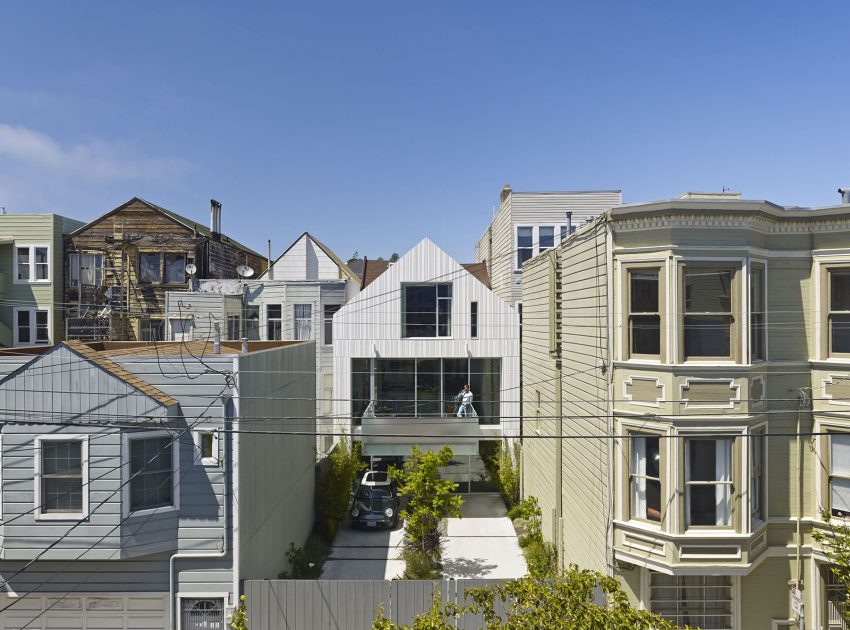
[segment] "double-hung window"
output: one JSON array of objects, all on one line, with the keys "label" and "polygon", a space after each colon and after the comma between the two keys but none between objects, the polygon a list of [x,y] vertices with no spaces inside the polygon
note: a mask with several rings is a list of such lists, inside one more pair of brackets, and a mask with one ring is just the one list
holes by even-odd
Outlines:
[{"label": "double-hung window", "polygon": [[241,337],[241,316],[236,314],[229,314],[227,317],[227,340],[239,340]]},{"label": "double-hung window", "polygon": [[766,360],[766,288],[765,267],[760,264],[752,264],[750,278],[750,328],[749,332],[750,340],[751,361],[761,361]]},{"label": "double-hung window", "polygon": [[342,306],[338,304],[329,304],[324,305],[323,318],[323,343],[330,346],[333,342],[333,319],[334,315]]},{"label": "double-hung window", "polygon": [[830,438],[830,472],[829,476],[830,498],[830,507],[832,516],[850,517],[850,433],[831,433]]},{"label": "double-hung window", "polygon": [[28,308],[14,308],[14,344],[22,346],[31,345],[50,344],[50,338],[49,311],[44,309]]},{"label": "double-hung window", "polygon": [[450,283],[422,285],[403,285],[402,304],[402,338],[427,337],[451,337],[452,287]]},{"label": "double-hung window", "polygon": [[752,519],[762,521],[766,520],[766,502],[765,469],[766,453],[765,449],[766,439],[764,431],[760,430],[751,434],[749,438],[750,448],[751,470],[750,507]]},{"label": "double-hung window", "polygon": [[244,324],[245,328],[244,335],[248,340],[260,340],[260,305],[246,305],[244,315]]},{"label": "double-hung window", "polygon": [[283,338],[282,333],[282,306],[279,304],[268,304],[266,313],[267,317],[267,340],[280,340]]},{"label": "double-hung window", "polygon": [[542,252],[553,248],[555,244],[555,226],[538,226],[538,251]]},{"label": "double-hung window", "polygon": [[313,338],[312,329],[312,304],[294,304],[294,340],[308,340]]},{"label": "double-hung window", "polygon": [[658,358],[661,354],[661,316],[659,295],[660,277],[660,270],[651,268],[637,268],[628,270],[628,304],[629,310],[628,321],[629,357],[651,357]]},{"label": "double-hung window", "polygon": [[657,522],[661,521],[662,508],[661,495],[660,464],[660,440],[659,436],[641,435],[636,435],[631,438],[632,445],[630,482],[631,490],[631,517]]},{"label": "double-hung window", "polygon": [[829,355],[850,355],[850,268],[832,268],[828,272],[829,279],[828,314]]},{"label": "double-hung window", "polygon": [[685,469],[686,475],[685,484],[686,514],[688,526],[731,526],[732,490],[732,439],[719,439],[688,438],[685,442],[686,450]]},{"label": "double-hung window", "polygon": [[731,267],[721,267],[698,264],[685,265],[683,273],[684,310],[683,317],[683,343],[685,360],[710,358],[729,359],[735,356],[736,335],[734,328],[734,290],[733,283],[736,277],[736,270]]},{"label": "double-hung window", "polygon": [[15,248],[15,268],[14,283],[46,283],[50,282],[50,259],[49,246],[45,245],[17,245]]},{"label": "double-hung window", "polygon": [[128,475],[125,496],[128,512],[176,506],[175,470],[177,449],[175,440],[168,434],[151,435],[142,433],[138,436],[128,435],[127,440]]},{"label": "double-hung window", "polygon": [[139,284],[162,284],[161,254],[158,252],[141,252],[138,258],[138,280]]},{"label": "double-hung window", "polygon": [[81,285],[88,286],[101,286],[103,283],[103,255],[90,253],[71,253],[68,260],[69,266],[69,287],[76,288]]},{"label": "double-hung window", "polygon": [[528,260],[533,257],[534,251],[534,230],[533,226],[518,226],[516,229],[516,235],[517,269],[521,269],[523,264]]},{"label": "double-hung window", "polygon": [[36,469],[35,482],[36,518],[84,518],[88,511],[88,497],[86,488],[88,480],[88,446],[86,438],[78,436],[68,437],[41,436],[36,439]]}]

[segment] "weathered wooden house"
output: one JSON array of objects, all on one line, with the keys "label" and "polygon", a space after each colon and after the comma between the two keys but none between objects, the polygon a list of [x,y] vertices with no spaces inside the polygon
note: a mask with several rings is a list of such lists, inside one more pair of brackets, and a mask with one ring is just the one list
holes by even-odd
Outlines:
[{"label": "weathered wooden house", "polygon": [[267,258],[221,233],[221,205],[212,199],[210,227],[205,226],[147,201],[135,197],[127,202],[71,233],[65,239],[65,301],[69,308],[67,327],[67,338],[90,340],[162,340],[165,336],[165,292],[171,290],[186,290],[194,279],[237,278],[237,265],[247,265],[258,275],[267,269]]}]

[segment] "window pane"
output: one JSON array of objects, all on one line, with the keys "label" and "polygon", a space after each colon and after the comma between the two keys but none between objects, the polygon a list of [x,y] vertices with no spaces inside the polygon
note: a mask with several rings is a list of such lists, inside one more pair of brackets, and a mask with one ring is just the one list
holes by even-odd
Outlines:
[{"label": "window pane", "polygon": [[831,473],[850,477],[850,433],[846,434],[835,433],[830,435],[831,445]]},{"label": "window pane", "polygon": [[451,335],[451,308],[452,304],[450,298],[444,298],[442,297],[438,299],[438,336],[445,337]]},{"label": "window pane", "polygon": [[59,442],[55,441],[41,441],[42,511],[47,512],[80,512],[82,508],[82,443],[78,441]]},{"label": "window pane", "polygon": [[478,338],[478,302],[471,302],[470,307],[470,334],[471,338]]},{"label": "window pane", "polygon": [[715,440],[689,440],[689,481],[715,481],[717,477],[716,457],[717,451]]},{"label": "window pane", "polygon": [[324,305],[324,344],[329,345],[333,344],[333,315],[340,309],[341,305]]},{"label": "window pane", "polygon": [[830,281],[830,311],[850,311],[850,269],[833,269],[829,271]]},{"label": "window pane", "polygon": [[227,340],[236,340],[240,339],[241,318],[237,315],[228,315],[227,320]]},{"label": "window pane", "polygon": [[632,313],[658,313],[659,309],[659,273],[656,271],[631,271],[629,274],[631,303],[630,308]]},{"label": "window pane", "polygon": [[441,371],[440,359],[425,359],[416,361],[416,367],[417,415],[422,416],[439,416],[441,405],[440,379]]},{"label": "window pane", "polygon": [[31,343],[30,324],[30,312],[27,310],[21,310],[17,312],[18,343]]},{"label": "window pane", "polygon": [[182,254],[167,254],[165,257],[165,283],[185,283],[185,256]]},{"label": "window pane", "polygon": [[435,337],[437,333],[437,296],[436,285],[409,285],[404,287],[404,306],[402,332],[402,337]]},{"label": "window pane", "polygon": [[[102,277],[103,257],[99,254],[81,254],[79,257],[79,279],[82,284],[99,286],[102,282]],[[72,266],[72,276],[75,271]]]},{"label": "window pane", "polygon": [[[444,413],[456,413],[458,409],[457,395],[462,389],[464,384],[469,384],[469,363],[468,359],[462,358],[448,358],[443,360],[443,379]],[[473,391],[477,398],[480,398],[480,392]]]},{"label": "window pane", "polygon": [[660,355],[660,316],[654,315],[646,316],[632,316],[629,321],[630,325],[631,353],[635,354]]},{"label": "window pane", "polygon": [[260,340],[260,309],[259,305],[246,305],[245,310],[244,323],[245,327],[244,336],[249,340]]},{"label": "window pane", "polygon": [[49,343],[48,311],[36,311],[35,315],[36,330],[35,343]]},{"label": "window pane", "polygon": [[529,227],[517,227],[517,247],[533,247],[533,227],[527,226]]},{"label": "window pane", "polygon": [[[474,396],[473,406],[478,416],[479,424],[499,424],[500,420],[501,368],[501,358],[481,358],[479,359],[470,359],[470,369],[469,384]],[[450,390],[450,394],[456,392]]]},{"label": "window pane", "polygon": [[161,283],[160,253],[141,253],[139,256],[139,282],[143,284]]},{"label": "window pane", "polygon": [[171,437],[159,437],[155,438],[138,438],[130,441],[130,510],[134,510],[165,506],[171,505],[173,496],[172,441]]},{"label": "window pane", "polygon": [[279,304],[269,304],[267,307],[267,340],[282,340],[282,306]]},{"label": "window pane", "polygon": [[521,248],[517,250],[517,265],[520,269],[524,263],[532,257],[533,252],[531,248]]},{"label": "window pane", "polygon": [[370,359],[351,359],[351,378],[352,382],[351,391],[352,415],[357,423],[360,419],[371,401],[370,382]]},{"label": "window pane", "polygon": [[415,415],[415,361],[411,359],[377,359],[375,377],[376,399],[375,413],[379,416],[406,416],[411,417]]},{"label": "window pane", "polygon": [[829,317],[831,346],[831,352],[836,353],[850,353],[850,314],[831,314]]},{"label": "window pane", "polygon": [[282,308],[280,304],[268,304],[267,307],[267,317],[270,319],[281,319],[282,315]]},{"label": "window pane", "polygon": [[76,478],[44,478],[43,483],[43,494],[41,511],[46,513],[53,512],[68,512],[77,513],[82,511],[83,504],[82,487],[82,477]]},{"label": "window pane", "polygon": [[82,445],[80,441],[57,442],[55,441],[45,441],[41,443],[42,447],[42,470],[44,475],[78,475],[82,473],[81,452]]},{"label": "window pane", "polygon": [[705,315],[697,316],[687,314],[684,318],[684,341],[686,357],[726,357],[731,356],[731,327],[733,320],[732,316],[724,315],[715,316]]},{"label": "window pane", "polygon": [[48,248],[44,247],[35,247],[35,262],[36,280],[47,280],[49,275],[49,269]]},{"label": "window pane", "polygon": [[834,516],[846,516],[850,515],[850,479],[838,478],[831,478],[831,511]]},{"label": "window pane", "polygon": [[539,226],[539,249],[542,250],[554,247],[554,226]]},{"label": "window pane", "polygon": [[294,340],[307,340],[312,339],[312,305],[308,304],[296,304],[294,307]]},{"label": "window pane", "polygon": [[200,438],[200,451],[201,457],[206,458],[211,458],[215,456],[213,449],[213,444],[214,442],[212,433],[201,433]]},{"label": "window pane", "polygon": [[29,248],[17,248],[17,280],[30,281],[30,252]]},{"label": "window pane", "polygon": [[717,507],[716,486],[712,485],[698,485],[689,487],[690,499],[689,525],[712,526],[716,525],[717,517]]},{"label": "window pane", "polygon": [[685,310],[689,313],[731,313],[731,296],[732,270],[685,270]]}]

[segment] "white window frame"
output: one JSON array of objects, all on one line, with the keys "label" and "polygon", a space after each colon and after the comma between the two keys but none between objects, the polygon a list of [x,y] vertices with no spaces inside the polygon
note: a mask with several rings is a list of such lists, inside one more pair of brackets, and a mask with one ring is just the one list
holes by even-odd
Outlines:
[{"label": "white window frame", "polygon": [[[544,251],[558,247],[562,241],[569,237],[569,233],[561,237],[563,230],[568,227],[562,222],[552,222],[534,223],[522,222],[514,224],[513,229],[512,255],[513,261],[512,265],[515,272],[521,272],[521,266],[518,265],[518,232],[519,228],[532,228],[532,234],[531,255],[530,259],[535,257]],[[553,247],[540,248],[540,227],[552,227],[554,230],[554,236]],[[573,224],[574,229],[581,226]]]},{"label": "white window frame", "polygon": [[[769,511],[768,504],[769,471],[768,467],[769,463],[769,439],[767,435],[767,423],[751,426],[748,430],[747,447],[748,475],[747,484],[749,509],[750,531],[753,532],[767,523]],[[763,513],[757,517],[754,513],[754,498],[752,494],[755,469],[755,462],[754,458],[755,448],[755,439],[760,439],[762,444],[761,453],[761,475],[762,483],[759,489]]]},{"label": "white window frame", "polygon": [[[180,463],[180,452],[181,440],[174,437],[170,431],[157,431],[141,430],[124,432],[122,436],[121,466],[122,474],[122,515],[124,519],[133,516],[143,516],[155,513],[165,513],[180,510],[180,481],[179,477]],[[171,446],[172,456],[172,505],[130,511],[130,442],[137,439],[151,439],[166,437],[172,438]]]},{"label": "white window frame", "polygon": [[[193,447],[193,458],[194,464],[206,467],[216,467],[220,465],[219,434],[218,429],[214,427],[203,426],[192,429]],[[202,457],[202,439],[203,435],[212,435],[212,447],[213,457]]]},{"label": "white window frame", "polygon": [[[13,340],[14,346],[47,346],[53,344],[52,327],[52,309],[48,308],[30,307],[13,307]],[[26,343],[21,342],[19,337],[18,312],[25,311],[29,312],[30,320],[29,331],[30,329],[30,341]],[[35,341],[37,329],[36,320],[36,313],[42,311],[47,313],[47,323],[48,341],[39,343]]]},{"label": "white window frame", "polygon": [[[658,433],[644,432],[634,432],[629,435],[630,450],[629,459],[630,464],[627,484],[629,489],[628,514],[629,520],[648,524],[655,527],[661,527],[665,517],[664,484],[664,463],[662,455],[662,449],[664,436]],[[636,513],[639,500],[641,480],[643,483],[644,509],[646,513],[646,486],[648,481],[656,481],[659,485],[659,519],[655,520],[646,515],[641,516]],[[643,452],[643,467],[638,461],[637,440],[645,440],[648,439],[658,439],[659,472],[658,477],[649,476],[646,472],[646,454]]]},{"label": "white window frame", "polygon": [[[333,317],[343,305],[341,304],[322,304],[322,344],[328,346],[333,345]],[[327,326],[329,323],[331,327],[331,341],[329,342],[327,338]],[[336,307],[331,314],[331,318],[328,318],[328,314],[327,307]]]},{"label": "white window frame", "polygon": [[[53,264],[52,257],[52,249],[50,244],[37,243],[33,244],[29,243],[15,243],[13,255],[13,284],[50,284],[52,281],[52,268]],[[36,280],[35,248],[47,248],[47,279]],[[18,267],[17,250],[21,248],[28,248],[29,252],[29,280],[18,279]]]},{"label": "white window frame", "polygon": [[[686,530],[698,530],[702,529],[719,530],[735,530],[733,515],[735,494],[741,490],[735,490],[735,438],[729,437],[725,434],[721,437],[713,437],[709,435],[690,435],[684,432],[684,471],[685,517],[684,522]],[[689,481],[690,475],[690,450],[692,441],[710,441],[715,442],[715,454],[717,450],[717,442],[723,441],[728,442],[728,461],[729,465],[728,472],[729,480],[697,481]],[[716,494],[718,486],[728,486],[728,524],[703,525],[691,523],[691,500],[690,487],[707,485],[713,486]]]},{"label": "white window frame", "polygon": [[[88,518],[89,514],[89,436],[82,434],[53,434],[36,436],[34,442],[34,490],[33,494],[34,508],[34,520],[39,521],[78,521]],[[43,501],[41,484],[42,480],[42,442],[69,442],[77,441],[81,442],[82,501],[82,511],[74,513],[42,512]]]},{"label": "white window frame", "polygon": [[175,593],[177,618],[177,630],[183,630],[182,625],[183,599],[219,599],[223,600],[223,606],[226,620],[232,615],[234,607],[228,603],[232,595],[228,592],[211,592],[203,591],[198,593],[190,592],[179,592]]},{"label": "white window frame", "polygon": [[[263,305],[265,313],[261,312],[261,317],[265,316],[266,320],[265,331],[265,337],[268,341],[284,339],[284,314],[285,304],[279,303],[268,303]],[[274,306],[279,309],[279,313],[278,317],[271,317],[269,309],[270,306]],[[279,336],[275,337],[270,334],[273,322],[276,326]]]},{"label": "white window frame", "polygon": [[[401,324],[400,339],[453,339],[454,300],[456,296],[453,282],[406,282],[401,284],[402,299],[400,300],[401,306],[399,323]],[[436,291],[434,308],[435,320],[435,335],[431,336],[408,336],[404,334],[407,328],[407,311],[406,288],[413,286],[423,287],[426,286],[434,286]],[[448,315],[446,335],[440,335],[440,307],[441,301],[448,301],[449,305],[446,314]],[[440,296],[439,286],[449,286],[448,296]]]},{"label": "white window frame", "polygon": [[[312,303],[299,303],[297,304],[293,304],[293,320],[292,339],[302,341],[315,339],[313,329],[314,311]],[[309,325],[309,335],[302,337],[297,333],[299,332],[298,323],[306,321]],[[297,314],[299,307],[307,307],[309,310],[309,317],[298,317]]]}]

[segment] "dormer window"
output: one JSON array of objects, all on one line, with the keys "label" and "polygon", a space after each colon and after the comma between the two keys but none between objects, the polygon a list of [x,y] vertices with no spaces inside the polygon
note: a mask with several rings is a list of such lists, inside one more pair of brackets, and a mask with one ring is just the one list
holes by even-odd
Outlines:
[{"label": "dormer window", "polygon": [[402,338],[430,337],[451,337],[452,286],[450,283],[421,285],[406,285],[402,287]]}]

